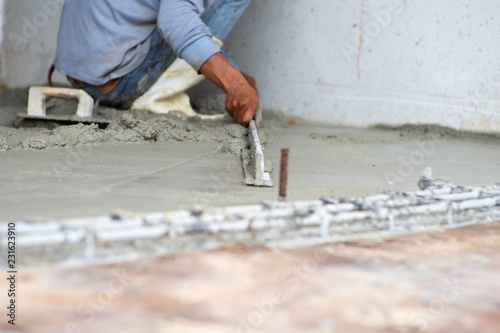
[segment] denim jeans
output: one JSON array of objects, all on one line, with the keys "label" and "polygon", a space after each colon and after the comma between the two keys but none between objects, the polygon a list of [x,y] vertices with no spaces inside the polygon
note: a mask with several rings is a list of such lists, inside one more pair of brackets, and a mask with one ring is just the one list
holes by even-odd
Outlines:
[{"label": "denim jeans", "polygon": [[[146,92],[159,78],[173,62],[176,58],[172,49],[161,36],[156,28],[150,38],[150,49],[147,57],[141,65],[130,73],[122,77],[117,86],[106,95],[93,85],[89,85],[82,88],[85,91],[97,101],[104,105],[114,107],[120,109],[126,109],[130,107],[136,99]],[[223,41],[227,36],[250,3],[250,0],[215,0],[213,4],[205,11],[201,17],[204,22],[211,29],[212,35]],[[79,88],[73,83],[71,84],[76,88]]]}]

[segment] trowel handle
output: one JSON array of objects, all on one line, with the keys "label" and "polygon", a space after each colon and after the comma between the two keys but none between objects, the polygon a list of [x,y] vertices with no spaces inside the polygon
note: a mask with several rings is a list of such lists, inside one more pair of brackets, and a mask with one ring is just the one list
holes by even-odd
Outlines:
[{"label": "trowel handle", "polygon": [[262,112],[262,107],[260,103],[259,104],[257,108],[256,112],[253,119],[254,119],[255,123],[257,128],[259,128],[262,120],[263,119]]}]

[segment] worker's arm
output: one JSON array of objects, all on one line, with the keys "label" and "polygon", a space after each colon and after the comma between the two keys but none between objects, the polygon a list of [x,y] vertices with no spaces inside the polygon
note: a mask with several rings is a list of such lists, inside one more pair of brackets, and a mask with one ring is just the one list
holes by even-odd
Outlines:
[{"label": "worker's arm", "polygon": [[222,89],[226,94],[226,109],[235,120],[243,126],[247,126],[254,114],[259,102],[256,90],[251,85],[252,79],[247,80],[220,52],[219,47],[213,42],[210,30],[201,19],[200,16],[204,9],[204,0],[161,0],[157,23],[161,34],[177,55],[188,62],[196,71],[203,74]]},{"label": "worker's arm", "polygon": [[226,109],[231,116],[241,125],[247,127],[250,121],[253,117],[259,104],[259,99],[256,91],[242,73],[237,70],[221,53],[216,53],[207,60],[200,68],[200,73],[222,89],[226,94]]}]

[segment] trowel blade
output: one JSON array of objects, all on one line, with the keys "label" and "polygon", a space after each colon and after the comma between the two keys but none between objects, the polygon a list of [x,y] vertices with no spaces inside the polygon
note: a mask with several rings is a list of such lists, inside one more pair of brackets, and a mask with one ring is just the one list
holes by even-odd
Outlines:
[{"label": "trowel blade", "polygon": [[93,123],[107,125],[111,124],[111,120],[103,118],[94,117],[84,118],[79,117],[75,115],[44,115],[46,116],[29,115],[26,113],[20,113],[16,116],[23,119],[36,120],[54,121],[58,122],[71,123],[77,124],[80,123],[89,124]]},{"label": "trowel blade", "polygon": [[250,147],[252,163],[248,164],[247,165],[243,159],[243,167],[245,175],[244,183],[247,185],[263,187],[272,187],[273,185],[269,172],[265,172],[265,160],[263,151],[258,134],[258,128],[262,120],[262,108],[260,104],[252,121],[251,119],[248,130],[249,132],[248,136]]}]

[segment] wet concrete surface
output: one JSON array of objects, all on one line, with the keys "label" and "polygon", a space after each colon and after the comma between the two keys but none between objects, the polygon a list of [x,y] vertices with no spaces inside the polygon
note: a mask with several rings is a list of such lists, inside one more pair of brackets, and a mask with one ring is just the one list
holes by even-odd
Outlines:
[{"label": "wet concrete surface", "polygon": [[432,166],[435,176],[460,185],[489,185],[500,182],[500,159],[498,138],[468,136],[461,137],[437,130],[429,130],[424,128],[391,130],[336,128],[302,123],[287,125],[276,119],[268,119],[263,130],[268,138],[265,155],[276,166],[271,176],[276,186],[272,188],[246,187],[242,185],[243,175],[240,157],[224,153],[220,142],[165,142],[129,144],[103,144],[39,150],[20,150],[0,151],[0,221],[97,216],[126,211],[137,212],[163,211],[191,208],[197,205],[226,205],[259,203],[265,200],[278,199],[279,161],[281,148],[290,148],[288,200],[316,199],[326,196],[362,196],[389,191],[415,191],[419,175],[425,166]]},{"label": "wet concrete surface", "polygon": [[[469,332],[496,333],[500,324],[500,280],[500,222],[408,236],[331,245],[315,248],[288,251],[255,247],[251,244],[232,246],[220,250],[190,253],[104,266],[69,268],[40,267],[18,269],[18,316],[15,332],[29,333],[62,332],[149,332],[153,333],[298,332],[324,333],[359,332]],[[0,321],[0,330],[9,329],[4,321]]]}]

